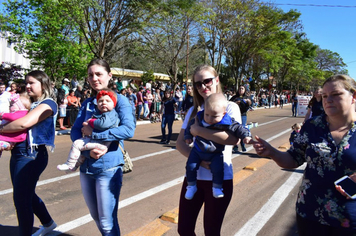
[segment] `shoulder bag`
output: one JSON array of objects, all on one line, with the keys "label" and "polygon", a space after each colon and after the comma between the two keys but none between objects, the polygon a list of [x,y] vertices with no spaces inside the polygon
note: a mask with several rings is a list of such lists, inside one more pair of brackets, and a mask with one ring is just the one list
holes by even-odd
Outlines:
[{"label": "shoulder bag", "polygon": [[130,157],[128,152],[122,148],[122,147],[119,142],[119,147],[121,150],[123,155],[124,161],[125,162],[123,166],[123,173],[128,173],[132,171],[133,169],[133,164]]}]

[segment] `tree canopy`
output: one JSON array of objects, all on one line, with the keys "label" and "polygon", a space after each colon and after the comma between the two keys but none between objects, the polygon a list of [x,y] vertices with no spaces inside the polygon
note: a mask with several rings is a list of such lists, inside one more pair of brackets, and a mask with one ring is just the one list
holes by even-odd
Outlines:
[{"label": "tree canopy", "polygon": [[32,0],[24,1],[9,0],[4,3],[5,10],[0,16],[0,30],[11,32],[7,39],[15,43],[17,52],[25,52],[31,60],[32,67],[42,69],[54,80],[61,78],[66,73],[75,74],[80,78],[86,76],[86,64],[93,58],[103,58],[113,66],[146,71],[151,71],[169,74],[173,83],[187,79],[197,65],[205,63],[213,66],[221,73],[222,81],[227,86],[232,80],[235,87],[248,79],[253,85],[258,87],[268,78],[273,78],[277,85],[277,89],[310,89],[311,80],[316,86],[332,74],[347,73],[346,66],[339,54],[326,49],[322,49],[309,40],[304,32],[299,12],[293,10],[285,12],[271,3],[258,0],[226,0],[212,1],[182,0],[124,0],[62,0]]}]

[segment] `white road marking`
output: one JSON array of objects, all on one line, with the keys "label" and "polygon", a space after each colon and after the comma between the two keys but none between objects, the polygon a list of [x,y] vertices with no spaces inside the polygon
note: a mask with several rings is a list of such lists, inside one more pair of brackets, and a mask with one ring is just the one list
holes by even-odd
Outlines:
[{"label": "white road marking", "polygon": [[[79,176],[79,171],[77,172],[49,179],[40,181],[38,181],[36,186],[40,186],[46,184],[47,184],[74,177]],[[145,155],[140,156],[130,159],[133,161],[135,161],[153,156],[177,150],[175,149],[168,149],[158,152],[152,153]],[[8,189],[0,191],[0,196],[3,195],[8,194],[13,192],[13,191],[12,187],[11,189]]]},{"label": "white road marking", "polygon": [[266,125],[279,121],[289,118],[287,117],[283,117],[285,118],[281,118],[271,121],[260,124],[257,126],[262,126]]},{"label": "white road marking", "polygon": [[[167,189],[182,183],[184,178],[184,176],[179,177],[173,180],[160,185],[138,194],[129,198],[123,200],[119,202],[119,209],[123,208],[141,200],[142,200],[151,196]],[[66,223],[59,226],[55,229],[56,231],[51,233],[47,235],[51,236],[58,235],[62,233],[67,232],[80,226],[90,222],[91,220],[92,222],[92,218],[89,214],[74,220]]]},{"label": "white road marking", "polygon": [[[303,174],[297,171],[292,173],[292,174],[284,184],[279,188],[262,208],[247,222],[245,224],[234,236],[247,236],[245,235],[252,236],[257,235],[262,228],[275,213],[283,202],[288,196],[290,192],[295,186],[299,181],[302,178]],[[306,163],[296,169],[297,170],[304,170]]]}]

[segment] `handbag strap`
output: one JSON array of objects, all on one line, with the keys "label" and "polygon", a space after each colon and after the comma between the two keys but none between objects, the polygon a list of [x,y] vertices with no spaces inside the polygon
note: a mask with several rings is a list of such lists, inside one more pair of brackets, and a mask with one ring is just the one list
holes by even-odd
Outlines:
[{"label": "handbag strap", "polygon": [[119,147],[121,150],[124,155],[125,153],[125,152],[120,143],[118,141]]}]

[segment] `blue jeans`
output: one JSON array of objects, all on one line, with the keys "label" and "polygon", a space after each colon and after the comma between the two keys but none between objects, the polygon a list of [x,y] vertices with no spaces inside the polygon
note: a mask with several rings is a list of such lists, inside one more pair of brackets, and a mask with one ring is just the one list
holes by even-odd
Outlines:
[{"label": "blue jeans", "polygon": [[45,146],[41,145],[36,149],[37,153],[36,158],[28,157],[26,145],[26,140],[24,142],[17,144],[11,152],[10,167],[10,171],[13,188],[13,196],[14,204],[16,209],[19,226],[19,235],[24,236],[29,236],[32,234],[34,218],[34,214],[38,217],[41,223],[45,226],[52,225],[53,221],[47,210],[47,209],[43,201],[36,195],[35,190],[38,179],[48,164],[48,154]]},{"label": "blue jeans", "polygon": [[89,209],[91,215],[102,235],[109,236],[120,236],[120,230],[117,216],[119,197],[122,184],[122,176],[123,178],[122,168],[118,166],[104,171],[96,175],[92,175],[80,172],[80,179],[82,191],[84,198]]},{"label": "blue jeans", "polygon": [[292,115],[295,116],[297,115],[297,111],[298,103],[295,104],[293,101],[292,106]]},{"label": "blue jeans", "polygon": [[149,114],[149,108],[148,103],[144,103],[144,115],[143,113],[145,119],[146,118],[147,118]]},{"label": "blue jeans", "polygon": [[143,106],[142,103],[141,105],[137,105],[138,115],[137,114],[137,119],[140,119],[141,114]]},{"label": "blue jeans", "polygon": [[[174,114],[164,114],[162,118],[161,128],[162,136],[162,140],[165,140],[170,141],[172,134],[172,128],[175,116]],[[166,139],[166,133],[165,129],[167,124],[168,124],[168,136]]]},{"label": "blue jeans", "polygon": [[183,102],[182,101],[178,101],[177,112],[178,114],[181,110]]}]

